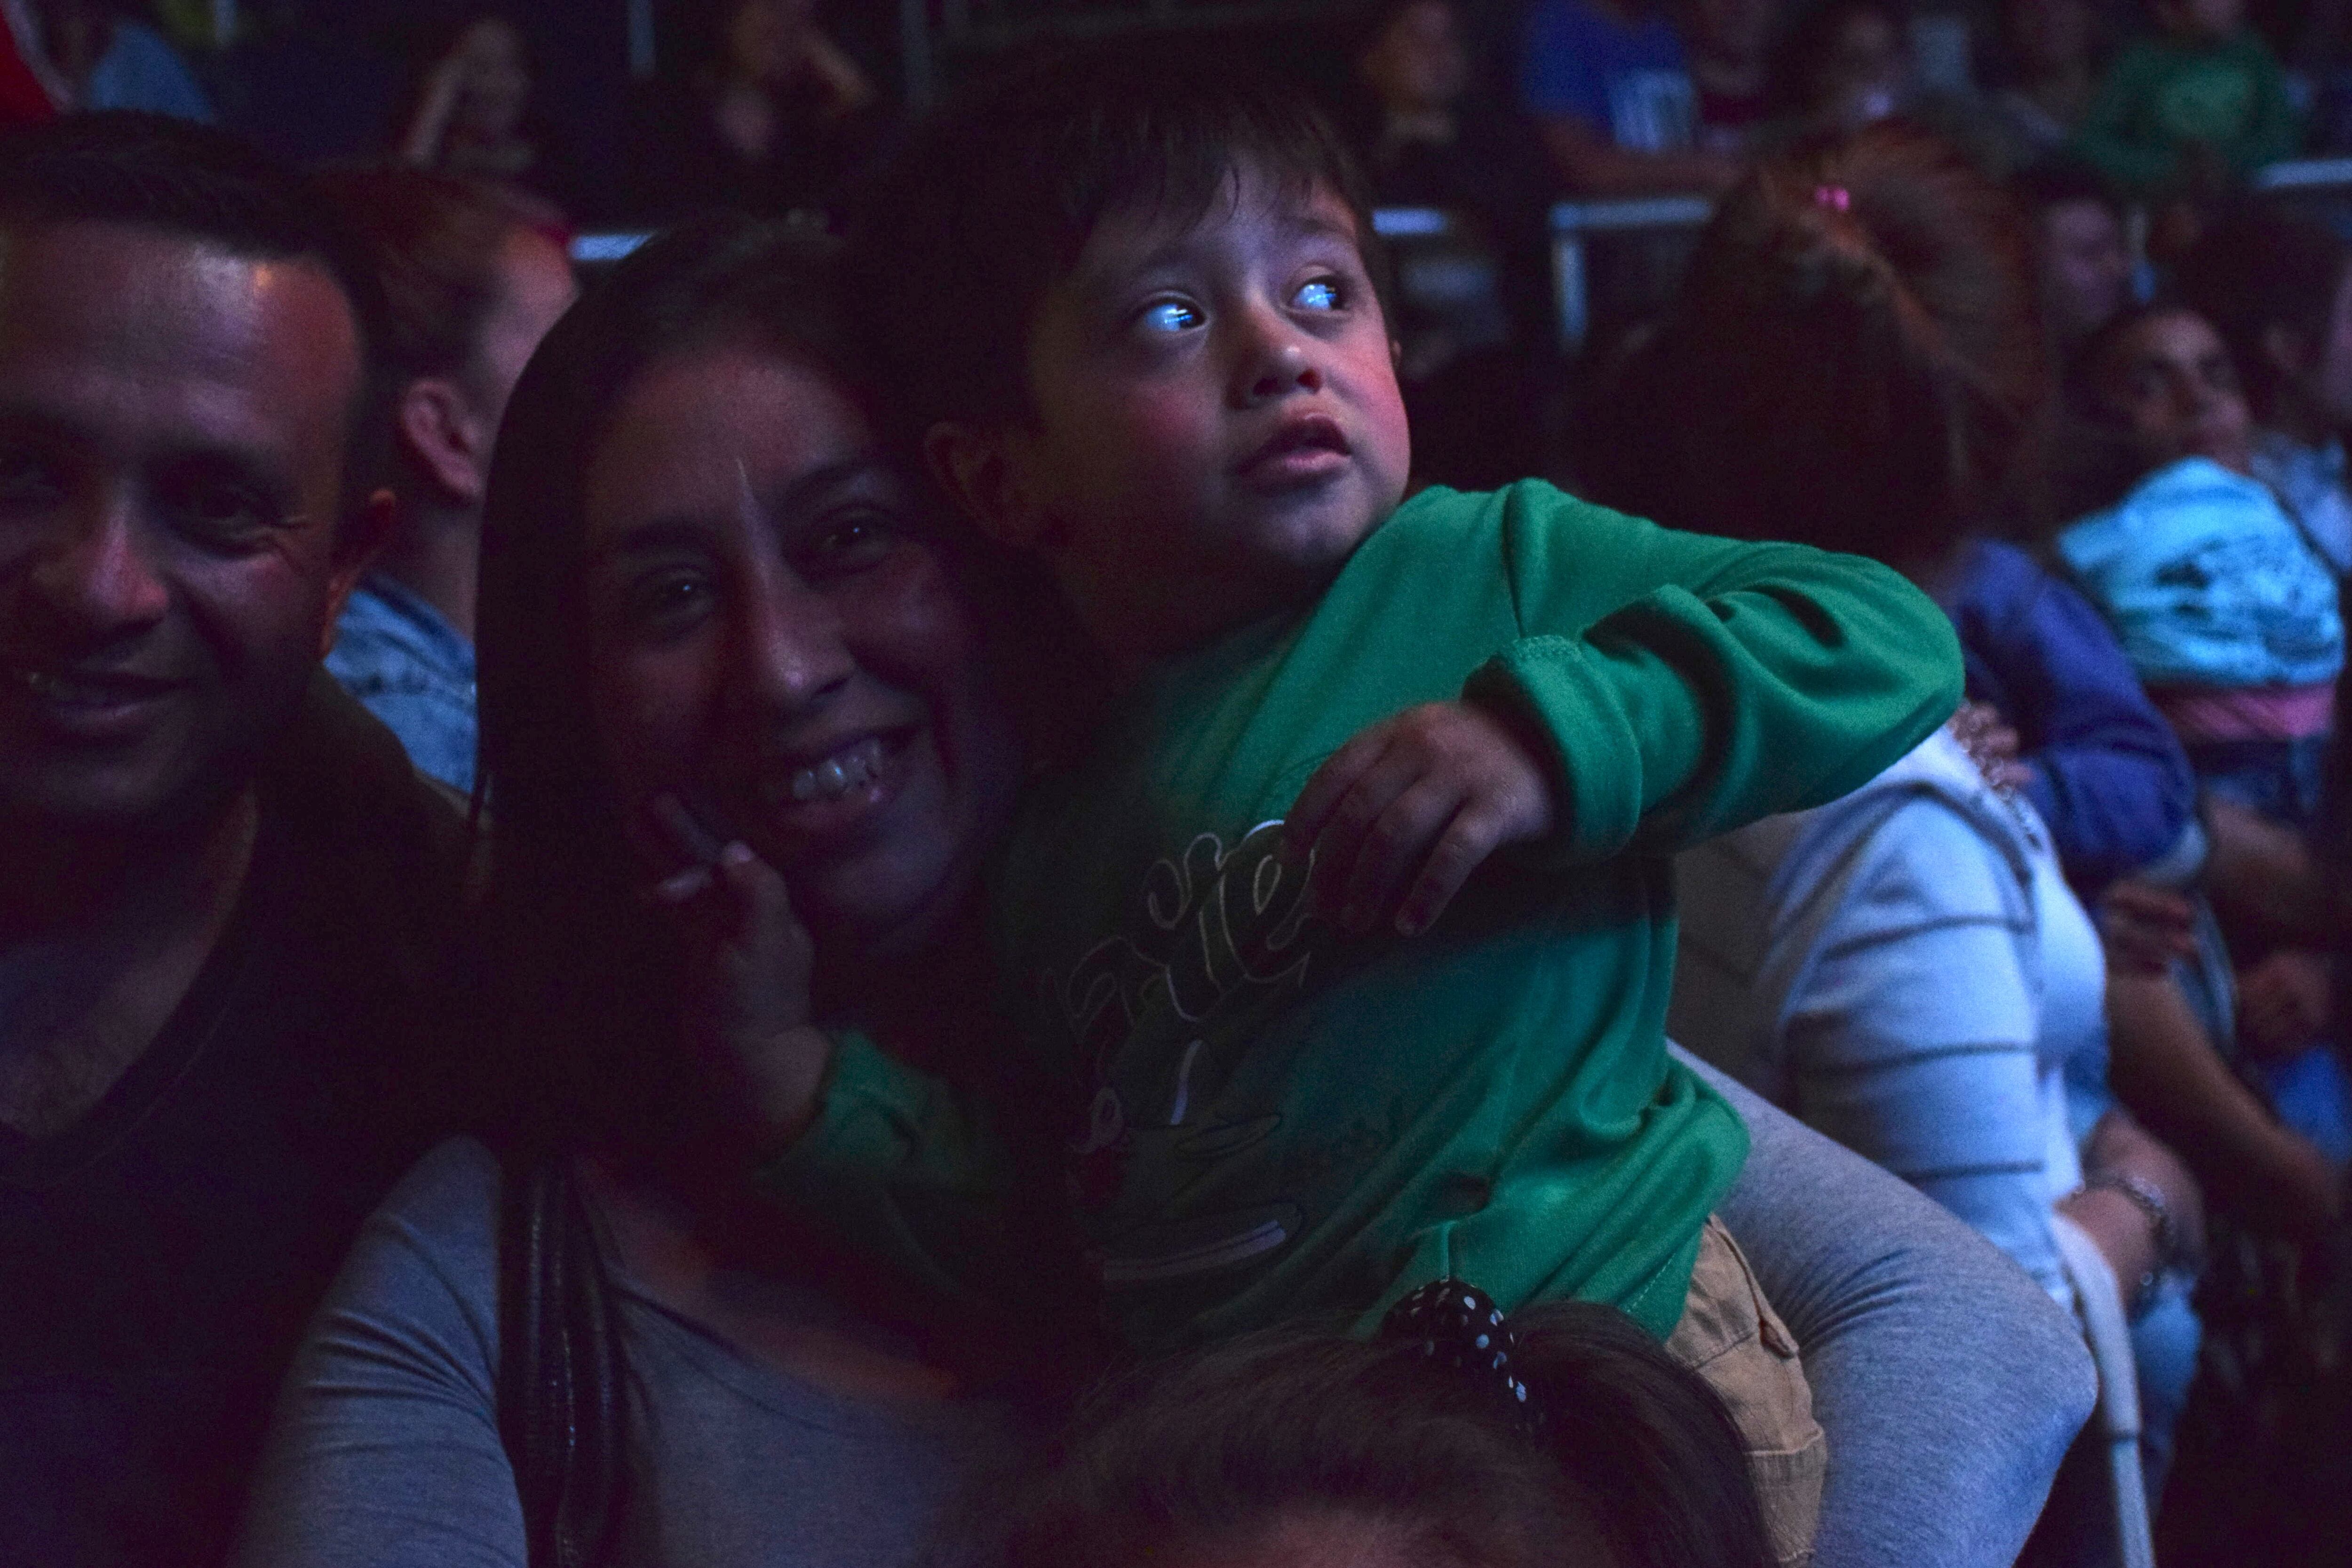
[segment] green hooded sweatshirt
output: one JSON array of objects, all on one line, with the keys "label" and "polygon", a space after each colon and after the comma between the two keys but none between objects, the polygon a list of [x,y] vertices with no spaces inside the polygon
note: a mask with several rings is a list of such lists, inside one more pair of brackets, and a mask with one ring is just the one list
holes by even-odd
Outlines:
[{"label": "green hooded sweatshirt", "polygon": [[[1884,565],[1793,545],[1749,544],[1663,530],[1527,481],[1490,494],[1423,491],[1370,535],[1312,606],[1236,632],[1148,673],[1081,766],[1032,789],[992,891],[1003,963],[1024,997],[1024,1039],[1092,1100],[1071,1146],[1070,1194],[1116,1329],[1137,1350],[1160,1351],[1313,1313],[1371,1327],[1396,1297],[1437,1277],[1465,1278],[1510,1309],[1567,1296],[1618,1305],[1662,1338],[1680,1318],[1701,1226],[1745,1160],[1746,1131],[1729,1107],[1665,1055],[1663,1025],[1674,963],[1671,856],[1704,837],[1847,793],[1905,754],[1955,710],[1962,680],[1956,637],[1936,605]],[[1421,937],[1348,936],[1306,912],[1306,869],[1281,857],[1281,819],[1318,765],[1358,732],[1413,705],[1453,699],[1487,705],[1546,747],[1560,806],[1555,840],[1498,858]],[[985,1188],[996,1159],[939,1086],[853,1037],[841,1042],[818,1121],[771,1174],[773,1184],[919,1268],[973,1255],[969,1210],[948,1196]]]}]

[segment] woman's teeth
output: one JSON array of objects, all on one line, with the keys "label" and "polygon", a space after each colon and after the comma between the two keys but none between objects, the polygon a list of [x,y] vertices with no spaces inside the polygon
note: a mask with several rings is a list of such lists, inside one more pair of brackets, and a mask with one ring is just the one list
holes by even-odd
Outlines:
[{"label": "woman's teeth", "polygon": [[784,796],[795,805],[835,800],[872,783],[877,776],[883,755],[883,745],[879,737],[869,737],[809,767],[795,770],[783,781],[781,790],[771,786],[770,795]]}]

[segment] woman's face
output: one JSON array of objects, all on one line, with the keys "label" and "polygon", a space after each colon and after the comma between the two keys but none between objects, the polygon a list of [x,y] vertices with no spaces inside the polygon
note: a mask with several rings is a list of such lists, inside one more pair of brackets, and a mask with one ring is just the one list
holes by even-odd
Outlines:
[{"label": "woman's face", "polygon": [[2214,329],[2201,317],[2188,311],[2168,310],[2145,318],[2131,327],[2104,354],[2096,382],[2099,395],[2129,426],[2143,462],[2150,468],[2200,455],[2243,474],[2251,468],[2251,416],[2227,349]]},{"label": "woman's face", "polygon": [[908,489],[878,458],[866,420],[833,383],[796,363],[747,348],[720,346],[656,362],[625,395],[586,473],[584,591],[592,634],[591,706],[601,753],[648,878],[677,869],[682,858],[651,828],[647,804],[663,792],[678,795],[718,839],[740,838],[783,875],[797,911],[821,940],[876,957],[910,951],[959,904],[1008,808],[1018,765],[1008,720],[989,674],[978,626],[940,557],[919,531]]}]

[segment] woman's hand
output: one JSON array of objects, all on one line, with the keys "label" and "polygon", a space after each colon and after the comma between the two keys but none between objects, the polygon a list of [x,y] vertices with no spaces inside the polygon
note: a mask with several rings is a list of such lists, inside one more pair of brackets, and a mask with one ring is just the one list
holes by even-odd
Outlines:
[{"label": "woman's hand", "polygon": [[2110,966],[2130,973],[2152,976],[2167,973],[2174,962],[2195,956],[2194,906],[2184,894],[2142,882],[2126,880],[2115,883],[2101,898],[2098,914]]},{"label": "woman's hand", "polygon": [[1435,921],[1475,868],[1504,846],[1550,836],[1559,816],[1550,781],[1541,762],[1499,719],[1471,704],[1442,702],[1419,706],[1364,731],[1326,761],[1302,791],[1286,824],[1289,853],[1299,861],[1313,856],[1315,894],[1323,911],[1344,929],[1360,935],[1385,918],[1402,935],[1415,935]]},{"label": "woman's hand", "polygon": [[1958,710],[1948,726],[1990,786],[2007,794],[2022,788],[2031,776],[2029,766],[2021,762],[2021,739],[2019,731],[1991,704],[1966,701]]},{"label": "woman's hand", "polygon": [[2286,949],[2274,952],[2239,977],[2239,1033],[2250,1054],[2263,1061],[2281,1059],[2313,1043],[2332,1016],[2334,1001],[2332,968],[2325,955],[2303,949]]},{"label": "woman's hand", "polygon": [[648,808],[654,826],[685,865],[647,890],[648,900],[668,912],[687,951],[685,1039],[711,1079],[718,1107],[760,1155],[789,1143],[812,1121],[832,1047],[830,1039],[809,1022],[813,946],[780,875],[740,840],[722,843],[674,795],[663,795]]}]

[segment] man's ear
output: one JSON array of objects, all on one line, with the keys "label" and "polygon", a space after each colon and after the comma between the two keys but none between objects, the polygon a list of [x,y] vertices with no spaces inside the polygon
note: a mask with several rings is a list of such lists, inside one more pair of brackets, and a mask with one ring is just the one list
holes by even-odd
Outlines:
[{"label": "man's ear", "polygon": [[320,655],[323,658],[334,644],[338,621],[352,594],[391,537],[397,517],[397,500],[391,489],[378,489],[351,515],[342,521],[330,571],[325,617],[320,636]]},{"label": "man's ear", "polygon": [[1009,548],[1025,550],[1052,545],[1056,536],[1049,514],[1025,479],[1018,434],[1002,427],[984,430],[960,423],[941,422],[931,426],[921,442],[925,463],[935,481],[989,539]]},{"label": "man's ear", "polygon": [[463,390],[453,381],[435,376],[412,381],[401,393],[394,416],[399,437],[413,460],[443,489],[465,506],[479,506],[485,493],[494,431],[476,412]]}]

